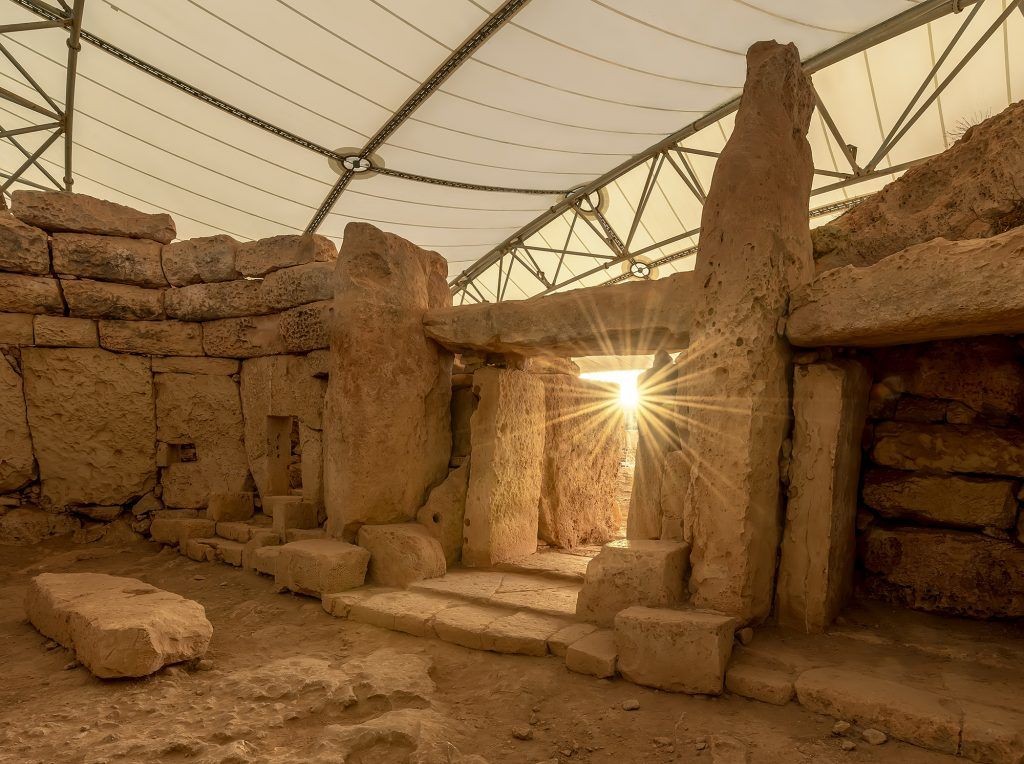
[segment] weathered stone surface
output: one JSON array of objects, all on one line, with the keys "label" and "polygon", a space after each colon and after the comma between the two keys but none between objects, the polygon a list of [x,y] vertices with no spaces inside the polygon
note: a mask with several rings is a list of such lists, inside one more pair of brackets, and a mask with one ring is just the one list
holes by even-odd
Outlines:
[{"label": "weathered stone surface", "polygon": [[866,591],[901,606],[980,618],[1024,616],[1024,549],[1013,543],[973,533],[932,529],[886,529],[871,525],[862,536],[861,558],[867,574],[863,584]]},{"label": "weathered stone surface", "polygon": [[26,348],[22,354],[28,417],[36,457],[39,467],[44,500],[55,506],[79,504],[111,505],[124,503],[147,492],[155,480],[154,396],[148,358],[113,354],[102,350]]},{"label": "weathered stone surface", "polygon": [[931,475],[900,471],[874,469],[864,475],[863,502],[885,517],[902,518],[936,524],[970,528],[992,527],[1006,529],[1014,525],[1017,513],[1017,504],[1014,494],[1014,481],[968,477]]},{"label": "weathered stone surface", "polygon": [[42,347],[99,347],[99,339],[96,320],[91,319],[56,316],[37,315],[33,321],[35,345]]},{"label": "weathered stone surface", "polygon": [[281,269],[268,274],[261,283],[261,298],[270,311],[278,311],[309,303],[333,299],[333,277],[335,266],[333,258],[328,262],[317,262]]},{"label": "weathered stone surface", "polygon": [[428,312],[423,320],[427,334],[453,351],[475,351],[532,355],[578,356],[597,355],[637,355],[684,348],[688,345],[696,280],[690,272],[671,275],[663,279],[580,289],[526,300],[458,306]]},{"label": "weathered stone surface", "polygon": [[164,318],[163,295],[165,290],[151,289],[134,286],[81,279],[63,279],[60,284],[71,315],[80,317],[146,321]]},{"label": "weathered stone surface", "polygon": [[34,318],[33,314],[23,313],[6,313],[0,312],[0,345],[11,345],[20,346],[33,344],[33,328]]},{"label": "weathered stone surface", "polygon": [[224,319],[205,322],[203,329],[204,349],[207,355],[225,357],[244,358],[291,353],[303,353],[328,346],[327,327],[331,312],[331,303],[321,302],[298,307],[275,315]]},{"label": "weathered stone surface", "polygon": [[955,705],[930,692],[855,671],[841,668],[815,668],[798,675],[795,686],[799,702],[810,710],[885,731],[894,737],[917,745],[949,753],[957,753],[960,730],[960,714]]},{"label": "weathered stone surface", "polygon": [[[453,387],[451,406],[452,428],[452,458],[467,457],[471,454],[471,417],[476,408],[478,400],[470,382],[469,386]],[[472,375],[467,375],[471,379]]]},{"label": "weathered stone surface", "polygon": [[339,540],[325,539],[315,539],[293,542],[277,547],[275,578],[277,584],[293,591],[317,596],[349,590],[363,585],[371,554],[365,549]]},{"label": "weathered stone surface", "polygon": [[551,654],[560,657],[565,657],[570,646],[599,629],[596,625],[585,623],[571,623],[553,634],[548,640],[548,647]]},{"label": "weathered stone surface", "polygon": [[50,537],[71,534],[80,529],[81,525],[80,521],[71,515],[48,512],[32,507],[18,507],[0,516],[0,545],[21,546],[35,545]]},{"label": "weathered stone surface", "polygon": [[[268,545],[255,548],[248,552],[248,555],[243,554],[243,559],[249,562],[244,563],[245,567],[250,568],[261,574],[271,576],[276,578],[277,564],[280,556],[280,546],[274,545]],[[255,540],[249,542],[249,545],[253,544]]]},{"label": "weathered stone surface", "polygon": [[548,639],[555,633],[566,625],[567,621],[561,617],[526,611],[522,611],[496,618],[484,627],[482,633],[482,649],[501,653],[540,656],[548,655]]},{"label": "weathered stone surface", "polygon": [[725,681],[726,690],[737,695],[776,705],[785,705],[793,698],[795,690],[792,676],[785,672],[751,663],[741,661],[732,663],[728,668]]},{"label": "weathered stone surface", "polygon": [[59,315],[63,313],[63,303],[57,280],[47,276],[34,276],[0,272],[0,312],[35,314],[54,314]]},{"label": "weathered stone surface", "polygon": [[722,692],[725,670],[732,651],[736,620],[724,615],[707,611],[662,609],[636,606],[625,609],[616,615],[614,625],[618,657],[618,669],[623,677],[634,683],[670,691],[716,695]]},{"label": "weathered stone surface", "polygon": [[199,283],[213,283],[238,279],[242,276],[235,268],[235,251],[239,243],[231,237],[223,234],[213,236],[196,238],[167,244],[162,249],[162,268],[171,286],[179,287]]},{"label": "weathered stone surface", "polygon": [[525,372],[487,367],[474,373],[473,384],[479,403],[472,417],[472,456],[465,511],[465,528],[462,558],[464,564],[473,567],[487,567],[519,558],[535,552],[538,535],[538,510],[543,474],[544,438],[544,386],[539,377]]},{"label": "weathered stone surface", "polygon": [[50,232],[73,232],[146,239],[150,239],[165,244],[174,240],[176,232],[173,219],[168,214],[147,214],[116,203],[77,193],[47,191],[17,190],[12,195],[11,210],[14,216],[29,224]]},{"label": "weathered stone surface", "polygon": [[680,448],[680,430],[679,400],[676,388],[679,371],[666,351],[656,354],[652,368],[639,375],[637,382],[641,398],[637,411],[637,444],[633,485],[627,519],[627,537],[631,539],[658,539],[662,529],[662,483],[667,453]]},{"label": "weathered stone surface", "polygon": [[472,649],[481,650],[486,649],[486,639],[484,632],[489,625],[500,618],[507,617],[509,613],[507,609],[481,605],[468,605],[461,607],[450,607],[438,612],[434,620],[434,631],[440,639]]},{"label": "weathered stone surface", "polygon": [[207,619],[202,605],[138,580],[95,573],[42,573],[31,580],[26,598],[25,607],[28,618],[42,634],[75,651],[77,659],[98,677],[107,678],[146,676],[169,664],[203,657],[213,635],[213,627]]},{"label": "weathered stone surface", "polygon": [[334,261],[337,257],[337,251],[333,243],[325,237],[317,235],[283,235],[239,244],[236,249],[235,266],[244,276],[255,277],[264,276],[279,269],[314,262],[325,262]]},{"label": "weathered stone surface", "polygon": [[246,316],[256,316],[274,312],[265,302],[262,295],[262,283],[257,280],[235,280],[216,283],[201,283],[168,290],[165,295],[165,309],[169,317],[187,321],[205,321]]},{"label": "weathered stone surface", "polygon": [[813,87],[803,73],[796,47],[763,42],[752,45],[747,54],[747,78],[732,134],[716,164],[714,178],[701,214],[702,243],[694,274],[696,297],[690,352],[680,373],[687,381],[688,452],[697,455],[692,466],[686,500],[695,517],[690,588],[695,606],[735,615],[743,621],[762,620],[770,611],[780,529],[780,488],[779,455],[789,427],[789,347],[778,331],[792,290],[813,276],[812,250],[806,216],[813,170],[806,134],[814,104]]},{"label": "weathered stone surface", "polygon": [[48,273],[50,265],[49,249],[45,232],[25,224],[7,212],[1,212],[0,217],[0,271],[39,275]]},{"label": "weathered stone surface", "polygon": [[1022,224],[1019,208],[1021,193],[1015,189],[1024,171],[1024,103],[1017,102],[1002,112],[967,130],[955,144],[944,152],[913,168],[862,203],[831,222],[814,230],[813,239],[819,271],[846,265],[863,266],[870,265],[906,247],[938,237],[953,239],[985,238]]},{"label": "weathered stone surface", "polygon": [[612,677],[616,674],[617,649],[614,631],[610,629],[594,631],[569,645],[565,654],[566,667],[572,671],[602,678]]},{"label": "weathered stone surface", "polygon": [[210,493],[237,493],[251,490],[248,467],[243,441],[243,420],[237,384],[231,378],[213,375],[155,374],[157,439],[162,442],[178,446],[190,444],[195,448],[195,461],[174,461],[162,470],[163,500],[170,507],[193,508],[205,507]]},{"label": "weathered stone surface", "polygon": [[785,524],[776,593],[776,612],[780,623],[812,633],[822,631],[833,621],[852,593],[855,552],[855,526],[861,458],[861,439],[866,417],[871,378],[863,366],[853,361],[797,366],[794,375],[793,410],[795,419]]},{"label": "weathered stone surface", "polygon": [[315,507],[308,502],[304,501],[301,496],[284,495],[280,496],[267,496],[263,498],[263,510],[273,518],[273,529],[283,536],[291,529],[313,529],[318,527],[318,515]]},{"label": "weathered stone surface", "polygon": [[252,492],[227,493],[216,492],[209,494],[207,506],[207,517],[219,523],[223,521],[245,521],[252,517],[254,510]]},{"label": "weathered stone surface", "polygon": [[161,245],[154,241],[121,237],[71,233],[59,233],[52,236],[53,269],[56,274],[156,288],[167,287],[167,282],[161,267]]},{"label": "weathered stone surface", "polygon": [[985,335],[1024,333],[1024,292],[1015,285],[1024,284],[1024,226],[991,238],[953,242],[937,239],[913,246],[866,268],[848,266],[828,271],[793,293],[785,330],[791,343],[802,346],[844,345],[870,347]]},{"label": "weathered stone surface", "polygon": [[197,356],[203,355],[201,324],[176,321],[114,321],[100,320],[99,325],[99,344],[106,349],[118,352],[156,355]]},{"label": "weathered stone surface", "polygon": [[1024,714],[975,703],[963,703],[963,723],[961,755],[974,761],[996,764],[1018,764],[1024,760]]},{"label": "weathered stone surface", "polygon": [[[426,309],[451,305],[446,280],[447,264],[438,254],[425,251],[400,238],[359,222],[346,225],[344,243],[335,274],[333,315],[330,340],[332,350],[326,409],[333,428],[325,434],[325,501],[331,535],[353,534],[360,524],[402,522],[413,518],[432,488],[446,477],[451,445],[450,397],[452,356],[425,336],[421,320]],[[382,475],[401,472],[402,480],[381,480]]]},{"label": "weathered stone surface", "polygon": [[0,494],[19,489],[35,477],[35,467],[32,448],[32,442],[26,417],[26,408],[22,377],[3,355],[0,355]]},{"label": "weathered stone surface", "polygon": [[370,553],[368,576],[371,582],[385,586],[404,587],[416,581],[443,576],[446,571],[444,551],[439,542],[419,522],[381,525],[364,525],[358,531],[358,544]]},{"label": "weathered stone surface", "polygon": [[154,373],[173,373],[210,374],[230,376],[239,373],[241,367],[238,360],[225,358],[193,357],[175,357],[153,357],[152,362],[152,369]]},{"label": "weathered stone surface", "polygon": [[203,518],[167,516],[167,512],[176,512],[176,510],[171,510],[154,518],[150,526],[149,532],[153,541],[170,545],[184,544],[189,538],[198,538],[210,536],[215,533],[216,525],[215,521]]},{"label": "weathered stone surface", "polygon": [[661,520],[661,530],[659,538],[672,541],[682,541],[688,545],[692,545],[693,531],[693,513],[689,511],[685,501],[685,494],[688,486],[691,457],[681,450],[665,453],[661,482],[660,512]]},{"label": "weathered stone surface", "polygon": [[920,470],[965,473],[980,473],[1024,477],[1024,432],[1015,429],[974,426],[884,422],[874,428],[873,460],[880,465],[906,470]]},{"label": "weathered stone surface", "polygon": [[682,601],[688,567],[689,547],[679,542],[652,540],[620,540],[606,544],[598,555],[589,562],[583,587],[577,600],[576,613],[578,617],[605,627],[611,626],[618,612],[633,605],[642,605],[650,607],[669,607],[677,605]]},{"label": "weathered stone surface", "polygon": [[544,389],[545,424],[545,442],[543,456],[543,477],[539,504],[538,533],[541,539],[555,546],[570,548],[585,544],[602,544],[614,537],[620,523],[618,508],[615,500],[620,460],[623,452],[625,427],[617,390],[603,384],[564,374],[551,373],[540,376]]},{"label": "weathered stone surface", "polygon": [[424,526],[431,535],[438,540],[443,549],[447,566],[452,567],[461,560],[466,497],[470,471],[469,461],[451,470],[447,478],[431,491],[427,501],[417,514],[417,521]]},{"label": "weathered stone surface", "polygon": [[286,350],[290,353],[307,353],[314,350],[328,347],[329,343],[328,329],[334,305],[329,301],[306,304],[280,313],[280,330]]},{"label": "weathered stone surface", "polygon": [[434,636],[432,625],[433,617],[436,613],[452,605],[452,600],[412,591],[385,591],[352,604],[348,614],[349,619],[358,622],[424,637]]}]

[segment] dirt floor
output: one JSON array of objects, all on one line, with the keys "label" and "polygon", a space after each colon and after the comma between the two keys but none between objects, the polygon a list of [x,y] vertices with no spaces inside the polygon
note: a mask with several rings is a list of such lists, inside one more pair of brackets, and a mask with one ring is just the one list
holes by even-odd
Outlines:
[{"label": "dirt floor", "polygon": [[[398,764],[402,762],[561,762],[716,762],[897,762],[904,764],[955,760],[893,741],[875,747],[858,740],[856,751],[843,751],[831,730],[835,720],[806,712],[794,704],[779,708],[735,697],[708,699],[647,690],[622,681],[597,680],[568,672],[560,660],[483,653],[334,618],[324,613],[315,599],[274,593],[271,579],[221,565],[195,562],[148,542],[119,547],[55,540],[35,547],[0,547],[0,762],[355,762],[359,764]],[[25,619],[21,603],[29,577],[43,571],[92,571],[135,577],[201,602],[215,629],[206,667],[171,667],[145,680],[100,681],[73,663],[73,654],[48,642]],[[360,666],[374,677],[355,685],[357,699],[342,700],[349,687],[342,679]],[[403,725],[433,736],[431,745],[416,747],[400,729]],[[386,735],[367,732],[390,719]],[[623,710],[624,700],[639,700],[638,710]],[[372,661],[359,661],[384,647]]]}]

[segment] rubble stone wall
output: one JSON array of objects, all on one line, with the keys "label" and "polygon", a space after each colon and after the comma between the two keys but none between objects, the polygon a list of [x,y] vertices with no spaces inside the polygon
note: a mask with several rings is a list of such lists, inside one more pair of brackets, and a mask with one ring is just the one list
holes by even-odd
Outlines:
[{"label": "rubble stone wall", "polygon": [[327,326],[336,248],[326,237],[293,234],[245,243],[222,235],[174,242],[174,222],[166,215],[150,215],[85,195],[17,190],[9,212],[0,213],[0,543],[31,541],[52,532],[100,532],[100,524],[122,517],[138,532],[145,532],[154,516],[196,516],[213,493],[267,490],[267,423],[270,416],[292,424],[283,466],[283,487],[322,508],[322,411],[326,374]]}]

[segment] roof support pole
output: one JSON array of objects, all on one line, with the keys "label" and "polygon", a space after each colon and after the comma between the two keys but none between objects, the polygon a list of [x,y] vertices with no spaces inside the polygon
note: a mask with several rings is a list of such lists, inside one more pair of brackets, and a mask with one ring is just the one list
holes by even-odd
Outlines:
[{"label": "roof support pole", "polygon": [[69,37],[67,41],[68,51],[63,134],[64,132],[64,182],[65,190],[71,192],[74,181],[72,169],[73,149],[73,128],[75,92],[77,76],[77,60],[81,47],[80,37],[85,0],[75,0],[71,18]]}]

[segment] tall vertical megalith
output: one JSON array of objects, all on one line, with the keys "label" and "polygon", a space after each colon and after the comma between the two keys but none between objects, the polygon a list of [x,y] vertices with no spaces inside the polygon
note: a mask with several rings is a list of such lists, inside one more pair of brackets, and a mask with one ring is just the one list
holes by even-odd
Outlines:
[{"label": "tall vertical megalith", "polygon": [[694,516],[691,588],[694,606],[718,610],[748,622],[766,617],[770,609],[780,527],[780,451],[789,429],[790,351],[782,333],[789,291],[813,277],[808,207],[813,168],[806,134],[815,101],[811,84],[804,74],[796,47],[772,42],[756,42],[747,52],[747,77],[733,132],[717,163],[704,208],[695,283],[700,285],[686,361],[687,380],[679,387],[687,408],[688,450],[693,460],[685,502]]},{"label": "tall vertical megalith", "polygon": [[425,311],[451,306],[451,297],[446,283],[447,265],[441,255],[421,249],[399,237],[363,223],[348,224],[335,273],[334,305],[330,331],[330,363],[324,422],[325,464],[325,503],[330,534],[351,538],[361,525],[402,522],[412,519],[432,488],[446,478],[451,447],[450,412],[452,354],[425,336],[422,321]]}]

